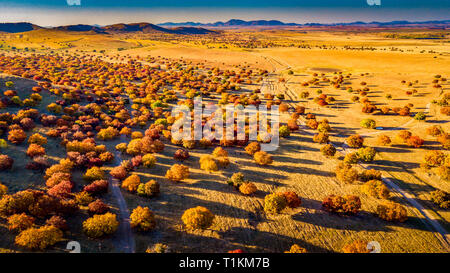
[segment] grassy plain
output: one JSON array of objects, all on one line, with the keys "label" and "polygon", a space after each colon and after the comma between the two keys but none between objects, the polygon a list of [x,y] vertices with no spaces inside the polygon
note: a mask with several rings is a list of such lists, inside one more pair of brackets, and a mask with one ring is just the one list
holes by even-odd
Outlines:
[{"label": "grassy plain", "polygon": [[[34,52],[100,56],[106,61],[117,62],[128,61],[128,57],[182,59],[192,63],[225,69],[248,67],[266,69],[271,72],[268,80],[274,85],[273,92],[287,95],[290,104],[306,106],[307,112],[316,114],[319,120],[327,118],[332,128],[330,141],[339,148],[348,136],[356,133],[365,135],[366,145],[376,147],[379,152],[371,167],[382,171],[384,176],[393,178],[398,186],[414,196],[446,229],[450,230],[450,211],[439,208],[430,201],[430,192],[439,189],[450,192],[449,182],[424,172],[418,167],[425,151],[440,148],[435,138],[426,135],[425,128],[437,124],[449,132],[448,117],[440,114],[439,107],[429,103],[450,90],[450,84],[444,82],[441,89],[433,87],[432,81],[435,75],[450,76],[450,46],[448,38],[436,40],[386,38],[390,30],[371,31],[307,30],[230,31],[228,43],[214,41],[214,37],[155,39],[149,36],[87,34],[42,30],[21,34],[0,34],[1,53],[12,54],[13,47],[25,55]],[[449,252],[448,245],[442,243],[442,235],[433,230],[423,215],[406,201],[400,193],[394,193],[391,199],[408,207],[409,220],[404,223],[392,223],[384,221],[373,215],[379,200],[360,194],[360,183],[345,184],[335,179],[334,170],[343,154],[330,158],[323,156],[320,151],[322,145],[312,142],[312,130],[302,127],[300,131],[281,141],[279,149],[273,153],[274,165],[260,167],[240,148],[227,148],[232,164],[219,172],[209,173],[200,170],[198,160],[202,154],[212,153],[208,150],[197,149],[190,151],[191,157],[183,163],[191,168],[191,176],[186,182],[174,183],[163,176],[173,163],[172,156],[177,147],[167,142],[163,153],[157,155],[157,165],[150,169],[141,168],[134,172],[144,180],[155,179],[161,183],[161,196],[150,199],[123,192],[129,209],[144,205],[155,211],[157,219],[156,230],[148,233],[135,232],[136,252],[142,252],[155,243],[164,243],[176,252],[222,252],[239,248],[252,252],[284,252],[295,242],[311,252],[340,252],[345,244],[357,239],[380,242],[383,252]],[[363,80],[371,90],[366,97],[378,106],[401,107],[409,103],[413,104],[412,112],[427,112],[426,121],[414,121],[411,116],[385,115],[369,115],[361,112],[361,104],[352,102],[346,87],[360,88]],[[14,157],[17,163],[12,171],[1,174],[1,181],[13,192],[29,187],[39,187],[45,184],[40,175],[25,169],[24,144],[1,151]],[[360,196],[362,203],[362,213],[351,217],[331,214],[321,209],[322,201],[329,194],[354,194]],[[265,194],[285,190],[295,191],[302,199],[301,208],[288,209],[277,215],[266,215],[263,210]],[[213,227],[202,231],[187,231],[180,220],[184,210],[198,205],[208,207],[216,216]],[[375,140],[378,134],[384,133],[393,139],[399,129],[409,130],[425,140],[425,145],[414,149],[395,141],[390,147],[378,147]],[[114,238],[102,241],[103,249],[97,250],[97,243],[81,234],[81,221],[88,216],[84,215],[71,220],[75,227],[67,237],[82,241],[88,251],[114,251]],[[246,178],[257,185],[258,192],[251,196],[244,196],[226,184],[233,172],[243,172]],[[338,75],[349,75],[342,87],[336,88],[323,81],[317,85],[303,86],[302,83],[312,79],[314,74],[331,79]],[[246,48],[238,47],[231,39],[250,41],[255,37],[264,42],[276,42],[277,46]],[[327,107],[321,107],[312,101],[318,89],[337,100]],[[0,247],[13,249],[12,237],[2,225]],[[360,120],[371,117],[384,129],[361,129]],[[48,144],[48,153],[56,157],[64,156],[56,142]],[[33,85],[26,80],[15,79],[18,89],[24,92]],[[255,83],[242,85],[243,91],[268,88]],[[10,78],[0,78],[0,91],[6,91],[4,83]],[[105,200],[114,208],[116,202],[110,195]],[[404,93],[412,89],[419,90],[413,97]],[[301,98],[300,93],[307,91],[311,94],[308,99]],[[105,143],[111,151],[117,141]],[[402,81],[410,82],[419,81],[408,88]],[[48,95],[42,105],[55,99]],[[76,181],[83,184],[80,173]],[[284,115],[282,121],[287,123],[288,115]],[[387,99],[385,94],[391,94],[393,99]]]}]

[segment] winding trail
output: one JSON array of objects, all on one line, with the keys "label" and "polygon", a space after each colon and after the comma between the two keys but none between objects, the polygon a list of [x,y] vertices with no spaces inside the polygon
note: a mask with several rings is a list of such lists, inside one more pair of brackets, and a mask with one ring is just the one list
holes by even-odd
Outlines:
[{"label": "winding trail", "polygon": [[[121,192],[120,185],[120,181],[110,176],[111,191],[117,202],[119,210],[119,222],[120,224],[116,236],[118,237],[115,241],[116,247],[119,252],[126,253],[135,253],[135,242],[133,234],[130,223],[130,213],[125,200]],[[122,161],[121,155],[119,151],[117,151],[113,154],[115,154],[114,162],[116,166],[120,165]]]},{"label": "winding trail", "polygon": [[[408,191],[403,189],[399,186],[389,177],[382,176],[382,181],[392,190],[402,195],[409,204],[415,208],[417,212],[421,214],[424,218],[420,218],[428,228],[431,232],[432,231],[445,248],[450,252],[450,233],[440,224],[438,219],[434,216],[416,200],[416,196]],[[297,94],[288,88],[287,84],[288,80],[283,84],[285,89],[280,92],[278,84],[274,84],[266,78],[261,87],[261,93],[263,87],[269,87],[269,92],[273,94],[278,93],[284,93],[291,101],[298,99]],[[399,126],[374,132],[369,132],[364,134],[360,134],[362,137],[366,136],[379,134],[385,132],[397,130],[400,128],[406,128],[416,120],[412,119]],[[336,149],[344,155],[352,151],[345,141],[344,142],[341,147],[336,147]],[[314,135],[314,133],[308,131],[305,121],[299,119],[298,121],[303,132],[309,135]],[[424,112],[425,114],[430,111],[431,103],[428,103]],[[366,164],[360,163],[361,168],[370,169],[370,167]],[[294,103],[288,103],[291,107],[295,107]],[[277,70],[273,64],[274,73],[277,73]],[[292,68],[288,66],[284,70]],[[269,57],[268,58],[273,60],[273,58]],[[276,63],[280,64],[282,63],[278,62]]]}]

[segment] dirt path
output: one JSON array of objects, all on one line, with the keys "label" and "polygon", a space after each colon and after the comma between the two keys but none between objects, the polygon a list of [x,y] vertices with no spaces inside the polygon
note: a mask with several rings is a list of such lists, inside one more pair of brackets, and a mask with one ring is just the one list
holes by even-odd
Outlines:
[{"label": "dirt path", "polygon": [[[135,253],[135,242],[133,234],[131,229],[130,222],[130,213],[125,200],[121,192],[120,187],[120,180],[110,177],[111,191],[117,202],[119,210],[119,217],[120,223],[119,228],[116,235],[119,238],[113,238],[116,245],[117,252],[131,253]],[[116,151],[114,161],[118,167],[121,164],[122,160],[120,152]]]}]

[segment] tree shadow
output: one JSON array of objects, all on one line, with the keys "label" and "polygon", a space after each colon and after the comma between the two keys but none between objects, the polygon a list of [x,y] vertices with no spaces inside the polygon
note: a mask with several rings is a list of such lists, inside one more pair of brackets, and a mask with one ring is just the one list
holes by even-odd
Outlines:
[{"label": "tree shadow", "polygon": [[298,221],[326,228],[341,230],[368,231],[377,232],[382,231],[386,232],[391,231],[391,229],[373,217],[371,213],[363,211],[361,211],[356,215],[350,216],[327,212],[322,210],[319,210],[314,213],[299,213],[292,216],[292,219]]},{"label": "tree shadow", "polygon": [[234,227],[224,232],[221,232],[221,236],[232,242],[236,242],[243,243],[247,245],[254,246],[256,249],[247,249],[247,251],[254,252],[283,252],[289,250],[293,244],[297,244],[305,248],[308,252],[317,253],[323,253],[330,252],[330,250],[312,244],[300,239],[274,233],[246,228],[240,227]]}]

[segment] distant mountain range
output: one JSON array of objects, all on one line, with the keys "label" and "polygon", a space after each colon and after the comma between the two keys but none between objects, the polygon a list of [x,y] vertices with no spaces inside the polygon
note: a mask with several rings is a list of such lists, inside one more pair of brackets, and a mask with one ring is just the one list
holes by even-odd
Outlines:
[{"label": "distant mountain range", "polygon": [[14,33],[25,32],[40,29],[48,29],[64,31],[83,32],[97,33],[101,34],[114,33],[150,33],[161,34],[165,33],[170,34],[198,35],[216,33],[216,31],[210,30],[200,27],[192,27],[188,26],[184,27],[180,27],[166,28],[148,23],[117,24],[104,26],[92,25],[86,25],[82,24],[53,27],[48,27],[46,28],[28,23],[0,23],[0,32]]},{"label": "distant mountain range", "polygon": [[0,23],[0,32],[17,33],[21,32],[25,32],[34,30],[42,28],[42,27],[29,23]]},{"label": "distant mountain range", "polygon": [[260,20],[248,21],[233,19],[226,22],[221,22],[221,21],[213,23],[204,23],[206,24],[193,22],[175,23],[170,22],[159,24],[159,26],[170,27],[180,26],[203,27],[241,27],[264,26],[300,26],[299,24],[291,23],[286,23],[276,20]]},{"label": "distant mountain range", "polygon": [[389,27],[424,26],[450,27],[450,20],[434,21],[426,21],[418,22],[402,21],[380,22],[360,22],[362,21],[347,23],[335,23],[331,24],[309,23],[304,24],[290,23],[286,23],[276,20],[261,20],[247,21],[241,20],[233,19],[226,22],[219,21],[214,23],[207,23],[189,22],[175,23],[169,22],[158,24],[159,26],[168,27],[184,26],[197,27],[265,27],[300,26],[355,26],[378,27]]},{"label": "distant mountain range", "polygon": [[94,25],[86,25],[82,24],[53,27],[43,27],[29,23],[24,22],[18,23],[0,23],[0,32],[13,33],[25,32],[40,29],[49,29],[65,31],[87,32],[103,34],[112,33],[159,33],[193,35],[211,34],[218,32],[205,28],[238,28],[261,27],[328,27],[343,27],[347,26],[360,27],[420,27],[443,28],[450,28],[450,20],[413,22],[407,21],[375,22],[359,22],[326,24],[314,23],[301,24],[291,23],[286,23],[276,20],[260,20],[248,21],[233,19],[226,22],[204,23],[191,22],[175,23],[170,22],[158,24],[158,25],[147,23],[116,24],[104,26]]}]

